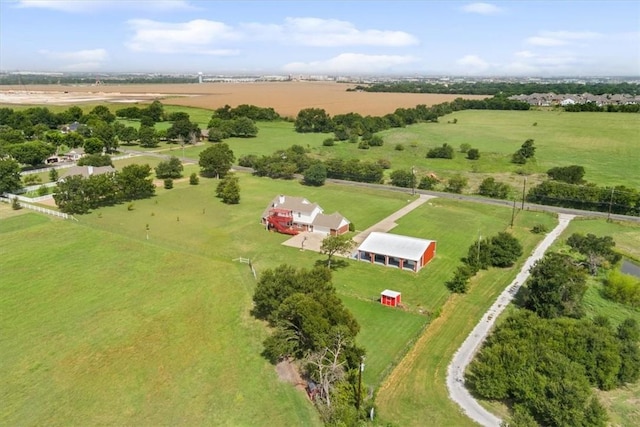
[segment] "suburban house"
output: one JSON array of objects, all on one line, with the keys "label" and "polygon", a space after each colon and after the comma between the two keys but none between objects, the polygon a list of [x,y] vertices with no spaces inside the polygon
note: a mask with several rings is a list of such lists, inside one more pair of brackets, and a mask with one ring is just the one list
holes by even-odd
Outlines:
[{"label": "suburban house", "polygon": [[83,148],[75,148],[66,153],[61,156],[59,156],[67,161],[72,161],[74,162],[85,156],[85,152]]},{"label": "suburban house", "polygon": [[110,166],[103,166],[99,167],[89,166],[73,166],[73,167],[66,169],[64,174],[60,177],[58,181],[63,181],[67,178],[71,176],[80,175],[85,178],[95,175],[100,175],[108,173],[113,173],[116,171],[114,167]]},{"label": "suburban house", "polygon": [[[349,226],[350,222],[343,216],[337,212],[332,214],[324,214],[323,210],[318,204],[310,202],[305,198],[280,195],[273,199],[263,213],[260,221],[267,226],[273,225],[277,230],[282,232],[280,219],[286,219],[286,227],[297,232],[307,231],[329,235],[340,235],[349,231]],[[280,220],[275,222],[274,218]]]},{"label": "suburban house", "polygon": [[436,241],[429,240],[412,237],[380,232],[371,232],[359,246],[355,256],[359,260],[376,264],[410,270],[417,272],[429,262],[433,259],[436,253]]}]

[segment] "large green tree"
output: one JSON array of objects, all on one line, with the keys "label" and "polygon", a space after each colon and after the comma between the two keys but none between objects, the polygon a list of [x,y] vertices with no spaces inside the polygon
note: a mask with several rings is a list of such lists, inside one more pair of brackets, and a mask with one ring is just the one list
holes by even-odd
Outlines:
[{"label": "large green tree", "polygon": [[209,177],[215,177],[220,178],[230,171],[232,165],[235,160],[235,157],[233,152],[226,143],[219,143],[209,147],[200,153],[199,160],[202,175]]},{"label": "large green tree", "polygon": [[535,312],[543,318],[553,318],[564,316],[580,318],[583,314],[582,299],[586,290],[586,278],[583,270],[574,264],[573,260],[570,256],[554,252],[546,255],[532,267],[530,276],[526,283],[526,290],[523,296],[525,307]]},{"label": "large green tree", "polygon": [[10,193],[14,193],[22,188],[21,175],[21,169],[19,163],[12,159],[0,159],[0,194],[7,192]]},{"label": "large green tree", "polygon": [[15,144],[10,147],[10,152],[13,158],[20,163],[35,166],[42,164],[50,156],[55,153],[55,148],[53,145],[40,141],[31,141],[18,144]]},{"label": "large green tree", "polygon": [[117,175],[117,181],[118,187],[122,200],[131,200],[149,198],[155,194],[155,187],[152,181],[151,174],[151,167],[147,164],[142,165],[138,164],[132,164],[123,167],[121,171]]},{"label": "large green tree", "polygon": [[240,193],[239,178],[233,173],[227,173],[220,181],[217,187],[216,194],[224,203],[229,204],[238,204],[240,200]]},{"label": "large green tree", "polygon": [[322,163],[318,162],[313,164],[307,169],[304,171],[303,180],[306,185],[315,186],[321,186],[325,183],[327,176],[327,169]]},{"label": "large green tree", "polygon": [[155,168],[156,177],[162,179],[168,178],[172,179],[176,179],[182,177],[182,173],[184,169],[181,160],[174,156],[171,156],[169,160],[161,161]]},{"label": "large green tree", "polygon": [[300,110],[295,121],[294,126],[296,131],[301,133],[318,132],[329,132],[333,131],[333,123],[330,116],[329,116],[324,109],[316,108],[305,108],[307,109]]}]

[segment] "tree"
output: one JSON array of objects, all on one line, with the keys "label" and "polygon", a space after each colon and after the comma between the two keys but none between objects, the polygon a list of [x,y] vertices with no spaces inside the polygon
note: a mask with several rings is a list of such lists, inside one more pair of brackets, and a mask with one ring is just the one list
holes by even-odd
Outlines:
[{"label": "tree", "polygon": [[505,199],[508,197],[510,188],[507,184],[501,182],[497,182],[494,177],[489,177],[484,179],[480,185],[478,190],[479,194],[488,197],[501,199]]},{"label": "tree", "polygon": [[193,123],[188,120],[179,120],[174,122],[173,122],[172,126],[167,130],[167,138],[172,140],[176,140],[180,139],[184,141],[191,141],[193,133],[199,138],[201,132],[199,126],[195,123]]},{"label": "tree", "polygon": [[416,177],[412,170],[406,170],[398,169],[393,171],[390,175],[392,185],[395,186],[407,188],[415,188],[416,184]]},{"label": "tree", "polygon": [[190,177],[189,181],[190,185],[198,185],[199,183],[199,178],[195,172],[191,174]]},{"label": "tree", "polygon": [[118,185],[118,189],[121,195],[121,199],[129,201],[139,199],[148,198],[154,195],[155,191],[155,187],[150,176],[151,174],[151,167],[147,164],[142,165],[136,164],[132,164],[123,167],[121,171],[116,176],[116,180]]},{"label": "tree", "polygon": [[467,151],[467,159],[472,160],[476,160],[480,158],[480,154],[479,150],[475,148],[472,148]]},{"label": "tree", "polygon": [[501,232],[491,238],[490,252],[491,262],[492,266],[504,268],[512,266],[523,253],[523,249],[521,244],[515,237],[508,233],[504,232]]},{"label": "tree", "polygon": [[83,214],[89,212],[90,208],[90,203],[87,196],[86,191],[85,179],[80,175],[72,175],[59,182],[53,195],[54,200],[59,209],[64,213],[77,214]]},{"label": "tree", "polygon": [[444,190],[447,192],[460,194],[467,184],[468,180],[460,174],[456,174],[448,180]]},{"label": "tree", "polygon": [[182,173],[184,168],[181,161],[176,156],[171,156],[169,160],[165,161],[161,161],[155,168],[156,177],[162,179],[167,178],[176,179],[182,177]]},{"label": "tree", "polygon": [[199,164],[203,176],[214,177],[218,178],[223,177],[230,170],[232,165],[235,160],[235,157],[233,152],[226,143],[220,143],[207,148],[199,154]]},{"label": "tree", "polygon": [[582,184],[584,181],[585,170],[584,167],[577,165],[570,165],[572,166],[560,167],[556,167],[552,168],[547,171],[547,175],[553,180],[565,182],[571,184]]},{"label": "tree", "polygon": [[126,144],[129,145],[134,141],[138,139],[138,132],[135,128],[131,126],[127,126],[120,130],[117,136],[122,141]]},{"label": "tree", "polygon": [[13,158],[20,163],[35,166],[42,164],[50,156],[55,153],[55,147],[47,143],[40,141],[31,141],[10,146],[10,153]]},{"label": "tree", "polygon": [[138,137],[139,143],[141,147],[149,148],[153,148],[158,146],[158,138],[156,132],[154,128],[150,126],[141,126],[138,132]]},{"label": "tree", "polygon": [[144,115],[148,117],[156,123],[162,121],[164,113],[164,108],[161,102],[155,99],[148,107],[143,110]]},{"label": "tree", "polygon": [[473,276],[474,272],[470,266],[464,264],[459,266],[451,279],[445,282],[445,286],[453,293],[466,293],[468,289],[469,279]]},{"label": "tree", "polygon": [[80,166],[93,166],[97,167],[106,166],[114,166],[110,156],[106,155],[98,154],[90,154],[85,156],[78,160],[77,165]]},{"label": "tree", "polygon": [[527,139],[521,146],[512,156],[512,162],[518,164],[526,164],[527,160],[534,157],[536,148],[534,145],[534,139]]},{"label": "tree", "polygon": [[89,115],[95,116],[105,123],[111,123],[115,121],[116,117],[109,109],[109,108],[103,105],[98,105],[89,112]]},{"label": "tree", "polygon": [[110,153],[116,150],[118,144],[114,127],[108,123],[100,122],[93,127],[92,131],[92,135],[100,140],[103,144],[106,153]]},{"label": "tree", "polygon": [[239,137],[254,137],[258,134],[258,129],[254,121],[247,117],[239,117],[233,121],[233,135]]},{"label": "tree", "polygon": [[84,149],[87,154],[102,154],[104,151],[104,146],[103,141],[99,139],[94,137],[89,137],[84,142]]},{"label": "tree", "polygon": [[328,236],[323,239],[320,250],[321,253],[327,255],[327,267],[331,269],[331,264],[333,256],[339,254],[349,254],[354,247],[355,243],[351,238],[343,234],[344,235]]},{"label": "tree", "polygon": [[419,183],[418,186],[419,189],[427,190],[431,190],[435,188],[440,181],[438,179],[435,175],[426,175],[421,178]]},{"label": "tree", "polygon": [[586,262],[592,275],[596,275],[599,267],[606,262],[610,264],[616,264],[622,259],[621,255],[612,250],[615,246],[615,242],[610,236],[598,237],[593,234],[589,233],[586,236],[579,233],[573,233],[567,240],[567,244],[573,249],[586,257]]},{"label": "tree", "polygon": [[303,133],[316,132],[332,132],[334,127],[331,119],[324,109],[316,108],[309,108],[300,110],[295,121],[294,125],[296,132]]},{"label": "tree", "polygon": [[537,313],[542,318],[555,318],[561,316],[580,318],[583,314],[581,302],[586,290],[586,280],[584,272],[574,264],[570,256],[552,252],[546,255],[532,267],[530,276],[526,283],[527,287],[523,297],[524,307]]},{"label": "tree", "polygon": [[315,186],[321,186],[325,183],[327,176],[327,169],[322,163],[318,162],[313,164],[304,172],[304,176],[303,180],[306,185]]},{"label": "tree", "polygon": [[55,182],[58,180],[59,176],[57,169],[53,168],[49,170],[49,178],[50,182]]},{"label": "tree", "polygon": [[12,159],[0,159],[0,194],[7,192],[8,193],[14,193],[18,191],[22,188],[21,173],[21,169],[19,163]]},{"label": "tree", "polygon": [[233,173],[227,173],[218,184],[216,192],[217,196],[226,204],[238,204],[240,200],[240,193],[239,178]]}]

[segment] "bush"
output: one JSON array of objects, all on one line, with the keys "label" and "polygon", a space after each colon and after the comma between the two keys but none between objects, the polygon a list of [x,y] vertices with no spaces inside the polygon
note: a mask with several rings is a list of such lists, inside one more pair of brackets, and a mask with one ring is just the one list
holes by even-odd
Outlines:
[{"label": "bush", "polygon": [[164,179],[176,179],[182,177],[183,167],[182,162],[177,157],[173,156],[167,161],[162,161],[156,166],[155,170],[157,178]]},{"label": "bush", "polygon": [[249,167],[253,168],[255,165],[258,158],[256,155],[252,154],[248,154],[239,158],[238,161],[239,166],[248,167]]},{"label": "bush", "polygon": [[17,197],[15,197],[11,199],[11,206],[13,210],[18,210],[22,208],[22,207]]},{"label": "bush", "polygon": [[435,176],[429,175],[421,178],[420,183],[419,181],[418,188],[421,189],[426,190],[430,190],[434,189],[439,182],[439,181]]},{"label": "bush", "polygon": [[633,276],[622,273],[619,271],[615,270],[610,272],[604,283],[603,296],[606,298],[619,303],[628,305],[632,307],[640,307],[640,281]]},{"label": "bush", "polygon": [[390,169],[391,167],[391,162],[387,159],[378,159],[377,162],[377,164],[381,166],[384,169]]},{"label": "bush", "polygon": [[190,180],[189,181],[190,185],[198,185],[199,183],[199,178],[197,174],[196,173],[192,173],[190,176]]},{"label": "bush", "polygon": [[397,145],[396,143],[395,150],[398,151],[404,151],[405,148],[403,144],[399,143]]},{"label": "bush", "polygon": [[444,284],[451,292],[456,293],[465,293],[468,289],[469,280],[474,274],[472,269],[467,265],[459,265],[453,277]]},{"label": "bush", "polygon": [[446,186],[444,190],[447,192],[460,194],[467,184],[468,180],[461,175],[457,174],[449,179]]},{"label": "bush", "polygon": [[172,189],[173,187],[173,179],[169,178],[165,179],[164,180],[164,188],[167,189]]},{"label": "bush", "polygon": [[49,178],[51,182],[55,182],[58,180],[59,176],[57,169],[53,168],[49,171]]},{"label": "bush", "polygon": [[460,152],[462,153],[466,153],[471,149],[471,145],[467,143],[462,143],[460,146]]},{"label": "bush", "polygon": [[476,160],[480,158],[480,153],[478,149],[472,148],[467,151],[467,159],[472,160]]},{"label": "bush", "polygon": [[370,147],[369,143],[365,140],[361,140],[358,144],[358,149],[369,149]]},{"label": "bush", "polygon": [[49,188],[44,185],[43,185],[39,187],[37,191],[39,196],[44,196],[48,194],[49,192]]},{"label": "bush", "polygon": [[334,146],[335,142],[334,138],[328,138],[324,140],[323,141],[322,145],[325,146]]},{"label": "bush", "polygon": [[480,195],[493,198],[504,199],[508,198],[510,188],[507,184],[500,182],[495,181],[494,177],[489,177],[484,179],[480,185],[478,191]]},{"label": "bush", "polygon": [[36,174],[30,174],[23,177],[23,181],[25,185],[33,185],[38,184],[42,182],[41,178]]},{"label": "bush", "polygon": [[442,147],[437,147],[432,149],[428,151],[426,157],[429,158],[438,158],[453,159],[454,155],[454,151],[453,147],[446,143],[441,146]]},{"label": "bush", "polygon": [[369,141],[369,145],[373,147],[374,146],[383,146],[384,143],[383,138],[378,135],[373,135]]},{"label": "bush", "polygon": [[532,227],[531,232],[535,234],[543,234],[548,232],[548,228],[544,225],[542,224],[537,224]]}]

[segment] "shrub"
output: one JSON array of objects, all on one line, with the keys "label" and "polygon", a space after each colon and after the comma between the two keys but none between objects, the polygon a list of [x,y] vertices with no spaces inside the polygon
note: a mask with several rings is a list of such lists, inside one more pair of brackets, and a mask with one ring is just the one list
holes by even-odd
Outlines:
[{"label": "shrub", "polygon": [[405,148],[403,144],[399,143],[397,145],[396,143],[395,150],[398,151],[403,151]]},{"label": "shrub", "polygon": [[603,296],[608,299],[612,300],[619,303],[629,305],[633,307],[640,307],[640,281],[633,276],[621,273],[620,271],[615,270],[610,272],[604,283]]},{"label": "shrub", "polygon": [[198,176],[195,172],[190,175],[190,179],[189,181],[190,185],[198,185],[199,183],[199,178]]},{"label": "shrub", "polygon": [[466,153],[471,149],[471,145],[467,143],[462,143],[460,146],[460,152],[462,153]]},{"label": "shrub", "polygon": [[507,184],[500,182],[495,181],[494,177],[489,177],[484,179],[480,185],[478,190],[479,194],[488,197],[503,199],[506,199],[508,196],[510,188]]},{"label": "shrub", "polygon": [[369,143],[365,140],[361,140],[358,144],[358,149],[369,149],[370,147]]},{"label": "shrub", "polygon": [[173,187],[173,179],[169,178],[165,179],[164,180],[164,188],[167,189],[172,189]]},{"label": "shrub", "polygon": [[59,176],[57,169],[53,168],[49,171],[49,178],[51,182],[55,182],[58,180]]},{"label": "shrub", "polygon": [[11,199],[11,206],[13,210],[18,210],[22,208],[22,207],[17,197],[15,197]]},{"label": "shrub", "polygon": [[323,141],[322,145],[325,146],[334,146],[335,143],[334,138],[328,138],[324,140]]},{"label": "shrub", "polygon": [[248,154],[239,158],[238,161],[239,166],[248,167],[249,167],[253,168],[255,165],[258,158],[256,155],[252,154]]},{"label": "shrub", "polygon": [[460,174],[456,174],[447,181],[447,184],[444,190],[447,192],[460,194],[467,184],[468,180]]},{"label": "shrub", "polygon": [[369,143],[369,145],[373,147],[374,146],[383,146],[384,143],[383,138],[378,135],[374,135],[370,138]]},{"label": "shrub", "polygon": [[49,188],[44,185],[43,185],[39,187],[37,191],[39,196],[44,196],[48,194],[49,192]]},{"label": "shrub", "polygon": [[23,181],[25,185],[33,185],[38,184],[42,182],[41,178],[36,174],[30,174],[23,177]]},{"label": "shrub", "polygon": [[548,228],[544,225],[542,224],[537,224],[532,227],[531,232],[535,234],[543,234],[548,232]]},{"label": "shrub", "polygon": [[377,162],[377,164],[381,166],[384,169],[390,169],[391,167],[391,162],[387,159],[378,159]]},{"label": "shrub", "polygon": [[480,158],[480,154],[479,150],[475,148],[472,148],[467,151],[467,159],[472,160],[476,160]]},{"label": "shrub", "polygon": [[453,159],[454,155],[454,151],[453,147],[446,143],[444,143],[441,147],[437,147],[429,150],[426,156],[428,158],[438,158]]},{"label": "shrub", "polygon": [[419,181],[418,188],[421,189],[426,190],[430,190],[434,189],[439,182],[439,181],[435,176],[429,175],[421,178],[420,183]]}]

